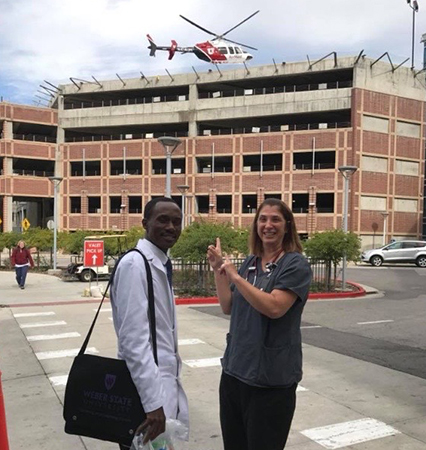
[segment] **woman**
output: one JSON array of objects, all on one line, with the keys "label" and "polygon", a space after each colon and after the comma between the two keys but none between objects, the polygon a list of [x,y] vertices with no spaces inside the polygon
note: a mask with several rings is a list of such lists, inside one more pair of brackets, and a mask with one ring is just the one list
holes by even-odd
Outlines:
[{"label": "woman", "polygon": [[300,325],[302,312],[307,299],[311,277],[311,271],[308,263],[301,253],[302,249],[297,233],[293,214],[286,204],[280,200],[271,198],[264,201],[257,210],[252,226],[250,240],[251,252],[238,271],[227,257],[222,257],[219,238],[215,246],[209,245],[207,253],[209,262],[214,271],[217,292],[223,312],[231,315],[230,331],[227,337],[227,347],[222,361],[223,371],[220,384],[220,418],[225,450],[281,450],[285,447],[295,409],[296,387],[302,376],[302,358]]},{"label": "woman", "polygon": [[28,266],[34,267],[34,263],[30,251],[25,247],[25,243],[22,239],[15,248],[12,253],[11,260],[12,267],[15,267],[16,276],[16,280],[21,289],[25,289],[25,283],[28,270]]}]

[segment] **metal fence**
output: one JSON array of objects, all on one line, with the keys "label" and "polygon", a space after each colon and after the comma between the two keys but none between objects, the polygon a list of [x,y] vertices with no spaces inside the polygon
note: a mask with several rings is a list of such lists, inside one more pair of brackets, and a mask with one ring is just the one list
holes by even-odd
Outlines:
[{"label": "metal fence", "polygon": [[[177,295],[190,295],[215,296],[216,292],[214,280],[214,274],[207,260],[205,260],[195,263],[189,263],[177,259],[172,260],[174,275],[174,288]],[[327,265],[326,261],[308,260],[312,271],[311,291],[317,292],[320,291],[330,290],[335,287],[329,285],[331,270],[331,265]],[[231,258],[231,262],[239,269],[245,258]]]}]

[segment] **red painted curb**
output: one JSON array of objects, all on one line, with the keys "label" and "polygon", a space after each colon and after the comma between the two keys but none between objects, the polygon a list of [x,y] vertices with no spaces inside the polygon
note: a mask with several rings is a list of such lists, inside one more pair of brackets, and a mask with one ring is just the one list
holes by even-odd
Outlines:
[{"label": "red painted curb", "polygon": [[[366,291],[359,284],[352,282],[346,282],[349,284],[357,288],[358,291],[343,292],[333,293],[335,292],[323,293],[313,293],[309,294],[308,300],[322,299],[345,298],[360,297],[366,295]],[[204,304],[218,304],[219,302],[217,297],[195,297],[191,298],[175,298],[175,305]]]},{"label": "red painted curb", "polygon": [[[359,290],[354,292],[322,293],[313,293],[309,294],[308,300],[341,298],[349,298],[360,297],[366,295],[366,291],[359,284],[352,282],[346,282]],[[1,305],[2,307],[17,308],[21,307],[44,306],[54,306],[91,303],[99,304],[101,299],[88,298],[87,300],[83,300],[47,302],[39,302],[19,304]],[[175,305],[190,305],[213,304],[218,304],[219,302],[217,297],[194,297],[190,298],[175,298]],[[110,302],[107,297],[104,302]]]}]

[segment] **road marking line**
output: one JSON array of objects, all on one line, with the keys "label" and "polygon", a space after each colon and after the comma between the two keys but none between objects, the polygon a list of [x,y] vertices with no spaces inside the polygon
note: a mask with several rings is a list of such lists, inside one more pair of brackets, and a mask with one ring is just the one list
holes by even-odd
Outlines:
[{"label": "road marking line", "polygon": [[[36,357],[40,360],[54,359],[68,357],[76,357],[80,350],[80,348],[76,349],[68,349],[64,350],[52,351],[41,352],[35,353]],[[99,353],[99,352],[96,348],[92,347],[88,348],[87,348],[85,353]]]},{"label": "road marking line", "polygon": [[64,375],[60,376],[55,376],[49,377],[49,379],[52,385],[55,386],[65,386],[67,382],[68,378],[68,375]]},{"label": "road marking line", "polygon": [[[100,311],[101,313],[106,312],[111,312],[112,310],[112,308],[102,308]],[[93,311],[97,312],[99,310],[97,309],[93,309]]]},{"label": "road marking line", "polygon": [[183,361],[185,364],[192,368],[196,368],[211,367],[220,366],[221,364],[221,357],[217,357],[215,358],[197,359],[193,360],[189,360]]},{"label": "road marking line", "polygon": [[47,335],[43,335],[27,336],[27,340],[30,342],[37,341],[42,341],[60,339],[71,338],[78,337],[82,336],[77,332],[71,332],[67,333],[57,334]]},{"label": "road marking line", "polygon": [[393,320],[381,320],[379,321],[362,322],[356,323],[359,325],[378,324],[383,323],[390,323],[395,321]]},{"label": "road marking line", "polygon": [[31,328],[44,327],[53,326],[66,325],[66,322],[64,321],[53,321],[51,322],[30,323],[22,324],[20,326],[21,329]]},{"label": "road marking line", "polygon": [[302,329],[310,329],[321,328],[323,327],[318,325],[315,325],[311,326],[303,326],[299,327]]},{"label": "road marking line", "polygon": [[357,420],[320,427],[301,431],[302,434],[326,448],[332,450],[341,448],[377,439],[399,434],[401,433],[394,428],[374,419],[367,418]]},{"label": "road marking line", "polygon": [[36,313],[20,313],[14,314],[14,317],[17,318],[30,317],[47,316],[51,316],[57,314],[54,312],[40,312]]},{"label": "road marking line", "polygon": [[192,345],[201,344],[205,344],[205,342],[199,339],[182,339],[178,340],[178,346]]}]

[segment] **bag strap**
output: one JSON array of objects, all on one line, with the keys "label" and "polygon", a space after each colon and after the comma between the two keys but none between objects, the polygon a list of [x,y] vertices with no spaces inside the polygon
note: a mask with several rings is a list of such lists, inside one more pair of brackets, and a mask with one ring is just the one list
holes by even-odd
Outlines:
[{"label": "bag strap", "polygon": [[148,316],[150,324],[150,328],[154,359],[158,366],[157,346],[156,331],[156,322],[155,309],[153,285],[152,272],[148,261],[144,254],[138,248],[133,248],[124,253],[117,262],[110,277],[110,278],[95,316],[87,335],[78,354],[83,355],[87,347],[96,322],[99,314],[106,295],[113,281],[114,276],[119,263],[124,256],[133,251],[137,251],[142,257],[144,261],[147,275],[148,291]]}]

